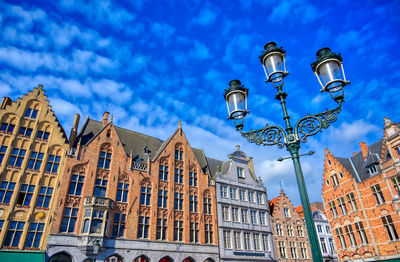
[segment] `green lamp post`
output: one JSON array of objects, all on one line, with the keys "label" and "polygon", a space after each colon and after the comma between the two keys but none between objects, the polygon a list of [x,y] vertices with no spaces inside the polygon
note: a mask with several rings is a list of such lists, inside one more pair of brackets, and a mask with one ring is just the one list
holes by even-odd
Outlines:
[{"label": "green lamp post", "polygon": [[322,261],[322,254],[319,247],[319,243],[311,213],[310,205],[300,161],[299,151],[301,142],[306,143],[309,136],[315,135],[323,129],[329,128],[329,124],[336,121],[340,112],[344,97],[343,87],[351,83],[346,80],[343,68],[341,55],[334,53],[328,48],[322,48],[316,53],[317,59],[311,66],[318,80],[322,87],[321,92],[328,92],[336,103],[338,104],[336,108],[312,115],[308,115],[298,120],[294,127],[291,125],[285,101],[287,93],[283,92],[284,78],[289,74],[286,70],[285,59],[285,50],[281,47],[279,48],[275,42],[269,42],[264,46],[264,50],[259,58],[263,66],[267,78],[266,83],[271,82],[277,91],[275,98],[280,102],[283,113],[283,119],[285,122],[285,129],[279,126],[271,125],[267,124],[264,128],[247,132],[242,131],[244,124],[244,118],[249,113],[247,106],[248,89],[244,87],[239,80],[233,80],[229,82],[229,89],[226,89],[224,95],[227,105],[229,116],[229,120],[233,119],[235,124],[236,128],[247,141],[258,145],[269,146],[276,145],[281,149],[285,147],[290,152],[293,162],[305,219],[312,253],[313,261]]}]

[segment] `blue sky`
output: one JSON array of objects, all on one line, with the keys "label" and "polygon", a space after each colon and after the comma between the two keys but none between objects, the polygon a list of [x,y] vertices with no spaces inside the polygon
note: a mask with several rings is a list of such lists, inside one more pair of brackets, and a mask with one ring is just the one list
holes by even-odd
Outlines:
[{"label": "blue sky", "polygon": [[66,0],[61,1],[18,1],[0,2],[0,96],[8,96],[15,99],[39,84],[43,84],[52,106],[68,134],[76,112],[81,114],[81,123],[87,115],[99,121],[105,110],[111,112],[117,125],[165,139],[177,128],[178,120],[182,120],[184,130],[192,146],[204,149],[208,156],[223,160],[240,144],[243,151],[254,157],[256,172],[264,181],[271,199],[279,194],[281,180],[285,190],[296,206],[300,203],[291,161],[277,162],[275,158],[288,156],[288,152],[274,147],[260,147],[247,143],[227,120],[223,91],[231,79],[239,79],[249,90],[249,108],[251,112],[245,124],[246,130],[261,128],[267,123],[283,124],[280,106],[274,98],[276,90],[270,85],[265,85],[265,75],[258,58],[266,42],[275,41],[287,51],[286,65],[290,74],[285,81],[285,89],[288,93],[287,104],[293,121],[309,113],[316,113],[335,106],[328,94],[320,94],[320,88],[310,66],[318,49],[327,46],[343,55],[346,77],[353,83],[345,89],[346,102],[337,122],[302,146],[301,152],[316,151],[315,155],[301,158],[311,201],[320,201],[323,167],[324,149],[329,148],[336,156],[351,156],[352,152],[359,151],[358,141],[372,143],[382,137],[383,117],[387,116],[399,123],[399,105],[400,53],[398,46],[400,33],[400,1],[309,1],[305,0],[261,1],[109,1],[105,0],[78,2]]}]

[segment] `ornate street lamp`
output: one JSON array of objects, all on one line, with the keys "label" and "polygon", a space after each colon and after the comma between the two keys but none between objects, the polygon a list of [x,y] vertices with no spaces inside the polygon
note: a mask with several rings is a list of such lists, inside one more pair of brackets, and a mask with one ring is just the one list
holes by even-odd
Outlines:
[{"label": "ornate street lamp", "polygon": [[97,261],[96,260],[97,255],[98,255],[100,244],[99,240],[95,239],[97,240],[94,240],[93,245],[93,262]]},{"label": "ornate street lamp", "polygon": [[[248,90],[243,86],[239,80],[232,80],[229,84],[229,89],[225,90],[224,96],[228,107],[229,119],[233,119],[237,129],[248,142],[266,146],[276,145],[280,148],[285,148],[290,152],[293,162],[305,219],[312,253],[313,261],[322,261],[322,254],[320,250],[318,238],[315,229],[308,196],[300,161],[299,151],[301,142],[306,143],[309,136],[315,135],[323,129],[328,128],[330,123],[335,122],[338,118],[344,98],[343,87],[351,83],[346,80],[342,63],[342,58],[340,54],[332,53],[329,48],[322,48],[317,53],[317,60],[311,64],[312,68],[316,75],[318,80],[322,87],[321,92],[329,92],[334,101],[339,104],[336,108],[312,115],[308,115],[298,120],[293,129],[289,117],[285,100],[288,94],[283,92],[284,78],[289,74],[286,70],[285,59],[286,51],[281,47],[279,48],[275,42],[269,42],[264,46],[264,50],[259,58],[262,64],[267,78],[266,83],[271,82],[277,90],[277,94],[275,98],[281,103],[286,128],[267,124],[264,128],[247,132],[242,131],[245,117],[249,112],[247,109],[247,100]],[[281,161],[286,158],[278,158]]]}]

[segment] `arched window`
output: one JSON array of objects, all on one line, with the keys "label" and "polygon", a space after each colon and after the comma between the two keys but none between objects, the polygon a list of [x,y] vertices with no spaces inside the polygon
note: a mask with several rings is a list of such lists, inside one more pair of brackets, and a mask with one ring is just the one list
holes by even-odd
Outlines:
[{"label": "arched window", "polygon": [[173,262],[173,261],[170,257],[166,256],[168,257],[165,257],[159,260],[159,262]]},{"label": "arched window", "polygon": [[99,160],[98,162],[98,166],[99,168],[108,169],[110,168],[111,157],[112,155],[111,150],[106,150],[108,151],[103,150],[101,151],[100,152]]},{"label": "arched window", "polygon": [[190,257],[186,258],[181,262],[195,262],[195,260]]},{"label": "arched window", "polygon": [[149,262],[150,261],[146,256],[142,255],[142,256],[138,257],[133,261],[135,262]]},{"label": "arched window", "polygon": [[107,262],[121,262],[123,261],[122,258],[121,258],[117,255],[113,255],[109,257],[104,261]]},{"label": "arched window", "polygon": [[151,197],[151,185],[146,183],[142,185],[141,190],[140,205],[144,205],[148,206],[150,205]]},{"label": "arched window", "polygon": [[60,252],[62,253],[58,253],[50,257],[49,262],[72,262],[72,260],[70,255],[64,252]]},{"label": "arched window", "polygon": [[175,147],[175,160],[181,160],[182,162],[183,158],[183,148],[181,144],[177,144]]}]

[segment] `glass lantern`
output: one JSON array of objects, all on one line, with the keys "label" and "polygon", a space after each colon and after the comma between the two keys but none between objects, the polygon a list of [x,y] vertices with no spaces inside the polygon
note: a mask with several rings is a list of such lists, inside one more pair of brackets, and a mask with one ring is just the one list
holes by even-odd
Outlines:
[{"label": "glass lantern", "polygon": [[244,87],[239,80],[233,80],[229,82],[229,89],[225,89],[225,93],[224,96],[226,101],[229,118],[227,119],[234,119],[235,125],[238,129],[243,127],[244,118],[249,112],[247,109],[247,101],[248,89],[244,88]]},{"label": "glass lantern", "polygon": [[311,64],[313,70],[319,82],[322,87],[321,92],[328,91],[332,97],[336,101],[343,100],[344,98],[343,87],[350,83],[346,79],[344,71],[342,62],[342,58],[340,54],[332,53],[330,48],[321,48],[317,53],[317,60]]},{"label": "glass lantern", "polygon": [[276,88],[283,83],[283,78],[289,73],[286,71],[285,60],[285,50],[279,48],[275,42],[269,42],[264,46],[264,50],[259,58],[263,66],[263,68],[267,78],[267,81],[272,83]]}]

